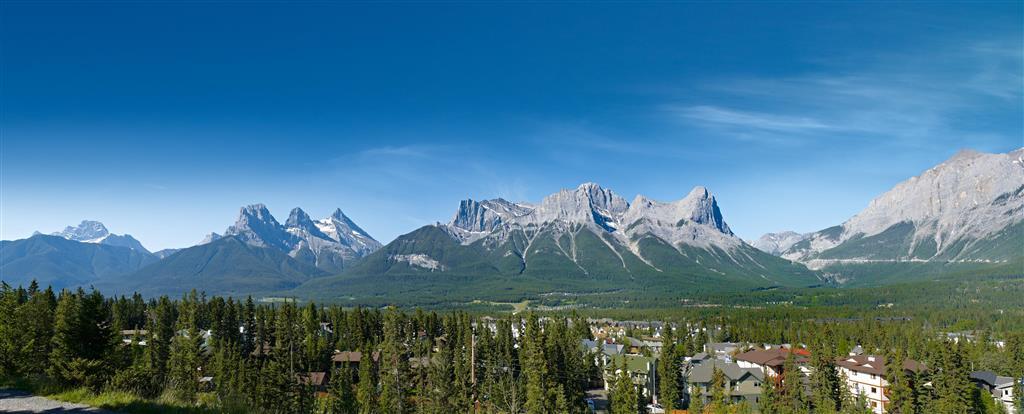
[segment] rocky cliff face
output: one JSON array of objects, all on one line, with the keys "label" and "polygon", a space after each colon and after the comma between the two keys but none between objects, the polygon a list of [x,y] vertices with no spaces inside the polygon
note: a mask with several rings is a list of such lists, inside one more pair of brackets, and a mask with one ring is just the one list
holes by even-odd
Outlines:
[{"label": "rocky cliff face", "polygon": [[381,275],[444,274],[473,280],[520,275],[544,281],[539,286],[559,285],[569,289],[611,289],[641,286],[659,286],[663,288],[696,289],[710,288],[706,283],[753,287],[781,285],[802,286],[820,283],[816,275],[803,267],[759,251],[735,236],[726,222],[714,195],[704,187],[696,187],[680,200],[664,202],[638,196],[631,202],[612,191],[593,183],[585,183],[575,188],[559,190],[535,204],[511,202],[501,199],[479,201],[463,200],[449,223],[427,226],[399,237],[353,269],[350,276],[370,278]]},{"label": "rocky cliff face", "polygon": [[749,242],[753,246],[765,252],[778,256],[795,244],[803,240],[806,235],[790,231],[785,231],[776,233],[769,233],[762,235],[759,239]]},{"label": "rocky cliff face", "polygon": [[[871,201],[868,207],[841,225],[813,233],[783,251],[781,255],[786,258],[804,262],[814,267],[820,267],[835,263],[908,260],[953,262],[979,260],[1005,260],[1002,253],[990,255],[986,252],[1006,252],[995,238],[1020,238],[1016,229],[1024,218],[1024,148],[1007,153],[991,154],[963,150],[948,160],[902,183]],[[1003,236],[1009,230],[1011,234]]]},{"label": "rocky cliff face", "polygon": [[[327,272],[339,272],[351,261],[371,253],[380,247],[380,243],[367,234],[338,209],[329,217],[315,221],[300,208],[294,208],[283,226],[278,222],[263,204],[255,204],[241,208],[237,222],[225,231],[225,237],[233,237],[253,246],[270,247],[279,250],[300,261],[311,264]],[[206,237],[212,241],[219,238],[215,232]]]}]

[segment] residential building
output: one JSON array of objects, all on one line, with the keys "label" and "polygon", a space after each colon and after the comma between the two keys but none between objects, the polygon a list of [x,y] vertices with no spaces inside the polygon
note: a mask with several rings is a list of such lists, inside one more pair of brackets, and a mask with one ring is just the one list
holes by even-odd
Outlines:
[{"label": "residential building", "polygon": [[683,378],[683,386],[689,400],[695,397],[690,394],[695,387],[706,404],[711,399],[713,375],[716,369],[723,373],[726,383],[726,392],[733,403],[747,402],[753,410],[757,410],[762,384],[765,380],[763,371],[758,368],[744,368],[735,363],[714,359],[706,359],[696,364],[687,364]]},{"label": "residential building", "polygon": [[[836,361],[840,373],[844,376],[851,394],[857,396],[862,394],[872,412],[879,414],[887,412],[888,397],[887,392],[889,385],[885,379],[886,371],[886,360],[885,356],[867,355],[858,355],[842,358]],[[925,366],[917,361],[908,359],[901,365],[906,372],[913,374],[925,371]]]},{"label": "residential building", "polygon": [[[999,403],[1003,404],[1009,414],[1014,414],[1016,411],[1014,405],[1014,396],[1013,392],[1014,378],[1005,376],[999,376],[995,373],[990,371],[975,371],[970,374],[970,379],[980,388],[989,394]],[[1024,377],[1017,380],[1024,383]]]},{"label": "residential building", "polygon": [[788,356],[792,351],[796,363],[800,366],[805,366],[810,355],[808,351],[804,349],[800,349],[792,350],[780,347],[769,349],[756,349],[735,355],[732,359],[742,368],[753,368],[762,370],[772,377],[780,377],[783,373],[783,367]]},{"label": "residential building", "polygon": [[710,355],[714,358],[726,361],[731,361],[732,356],[740,350],[744,349],[745,345],[744,344],[728,342],[718,343],[713,342],[704,345],[704,352]]},{"label": "residential building", "polygon": [[657,364],[657,359],[652,357],[648,357],[636,355],[615,355],[611,360],[604,368],[605,386],[605,390],[610,390],[611,385],[624,369],[635,385],[637,385],[643,398],[653,398],[656,388],[655,379]]}]

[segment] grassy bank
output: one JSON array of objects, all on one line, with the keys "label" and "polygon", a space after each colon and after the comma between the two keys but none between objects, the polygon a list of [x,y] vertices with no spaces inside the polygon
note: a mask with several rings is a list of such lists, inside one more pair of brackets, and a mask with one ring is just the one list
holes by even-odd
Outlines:
[{"label": "grassy bank", "polygon": [[60,401],[81,404],[112,411],[136,414],[208,414],[232,412],[218,407],[215,394],[204,394],[200,395],[198,404],[191,404],[181,401],[166,393],[155,399],[148,399],[128,392],[105,390],[97,393],[85,387],[69,389],[61,389],[44,378],[36,378],[31,380],[22,378],[6,378],[0,380],[0,388],[12,388],[26,391],[36,395]]}]

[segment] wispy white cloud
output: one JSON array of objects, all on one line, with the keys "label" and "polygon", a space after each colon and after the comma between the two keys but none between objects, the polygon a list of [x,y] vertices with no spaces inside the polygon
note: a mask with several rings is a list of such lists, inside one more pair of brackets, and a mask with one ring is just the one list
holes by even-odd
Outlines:
[{"label": "wispy white cloud", "polygon": [[1019,40],[1010,42],[975,44],[900,56],[861,57],[852,61],[837,59],[837,66],[824,66],[818,71],[797,76],[775,78],[757,77],[720,78],[703,82],[697,90],[704,92],[681,98],[660,107],[669,119],[727,137],[768,142],[801,142],[824,139],[883,139],[887,142],[915,146],[937,141],[961,140],[966,136],[984,136],[1006,132],[1005,125],[997,128],[976,120],[996,117],[1013,118],[1014,107],[1018,117],[1024,92],[1023,57]]},{"label": "wispy white cloud", "polygon": [[718,124],[774,131],[786,132],[831,129],[831,127],[814,118],[797,116],[778,115],[766,113],[741,111],[703,105],[685,107],[669,106],[664,109],[685,118],[707,124]]}]

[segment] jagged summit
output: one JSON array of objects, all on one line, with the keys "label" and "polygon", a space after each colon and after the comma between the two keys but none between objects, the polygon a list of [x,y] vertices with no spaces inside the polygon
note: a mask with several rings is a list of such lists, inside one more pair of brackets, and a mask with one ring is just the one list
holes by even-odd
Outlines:
[{"label": "jagged summit", "polygon": [[204,237],[197,245],[202,245],[210,243],[217,240],[221,239],[223,236],[215,232],[211,232],[205,236]]},{"label": "jagged summit", "polygon": [[380,247],[380,243],[371,237],[338,209],[329,217],[315,221],[299,207],[292,209],[288,218],[283,225],[277,221],[264,204],[252,204],[241,208],[235,224],[228,228],[223,235],[234,237],[248,244],[261,247],[271,247],[286,253],[292,257],[330,272],[339,271],[344,268],[346,262],[370,253]]},{"label": "jagged summit", "polygon": [[83,220],[77,227],[67,226],[63,231],[52,233],[52,235],[63,237],[70,240],[89,242],[97,242],[110,234],[107,228],[100,221],[87,220]]},{"label": "jagged summit", "polygon": [[563,189],[545,197],[537,205],[500,199],[481,200],[463,199],[449,223],[426,226],[399,237],[350,271],[358,277],[372,277],[383,274],[400,275],[421,275],[436,273],[475,278],[479,277],[524,275],[560,285],[592,289],[597,286],[702,285],[701,279],[747,286],[804,285],[818,283],[817,277],[805,268],[762,252],[748,245],[732,233],[712,193],[703,187],[695,188],[678,201],[662,202],[639,195],[631,203],[611,190],[594,183],[585,183],[574,188]]},{"label": "jagged summit", "polygon": [[537,205],[510,202],[503,199],[476,201],[471,199],[463,200],[451,221],[445,225],[447,231],[462,243],[470,243],[495,233],[493,237],[507,237],[510,231],[517,229],[553,227],[560,234],[581,227],[612,235],[626,245],[635,245],[635,240],[647,235],[653,235],[673,245],[684,244],[706,247],[710,246],[733,247],[742,244],[725,222],[714,196],[705,187],[697,186],[683,198],[673,202],[659,202],[638,194],[631,203],[614,192],[595,183],[587,182],[573,189],[564,189],[546,197]]},{"label": "jagged summit", "polygon": [[90,220],[83,220],[77,227],[67,226],[63,231],[51,233],[51,235],[62,237],[66,239],[80,242],[102,244],[114,246],[125,247],[144,253],[150,253],[140,242],[130,235],[119,235],[110,233],[102,222]]}]

